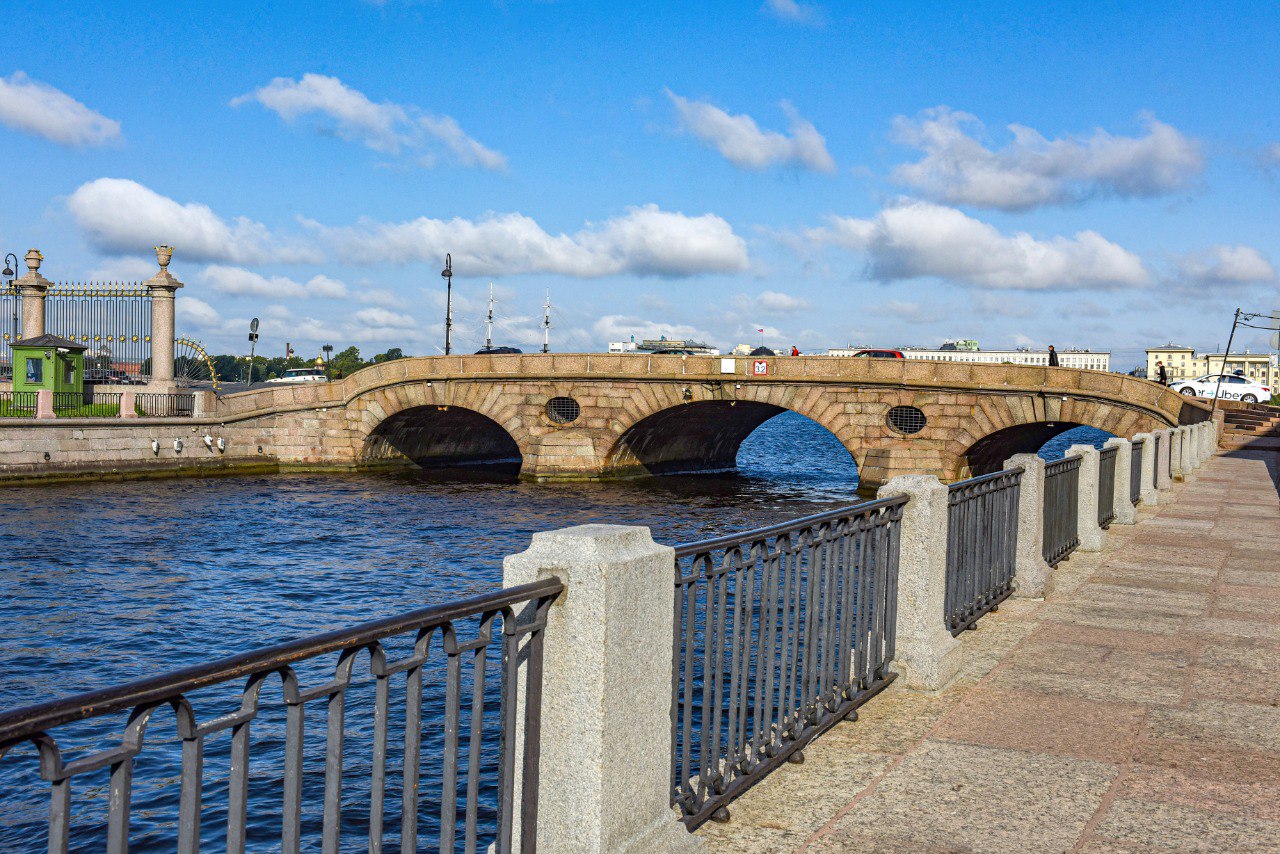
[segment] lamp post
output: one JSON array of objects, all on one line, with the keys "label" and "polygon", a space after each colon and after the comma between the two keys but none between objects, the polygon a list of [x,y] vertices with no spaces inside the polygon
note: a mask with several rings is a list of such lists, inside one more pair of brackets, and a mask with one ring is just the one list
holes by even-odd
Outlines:
[{"label": "lamp post", "polygon": [[255,316],[250,323],[250,331],[248,337],[251,346],[246,379],[246,388],[250,387],[252,383],[254,353],[258,337],[259,320]]},{"label": "lamp post", "polygon": [[449,355],[451,351],[451,281],[452,277],[451,260],[451,255],[447,253],[446,258],[445,266],[441,273],[446,283],[447,294],[445,326],[445,341],[444,354]]},{"label": "lamp post", "polygon": [[331,378],[330,375],[330,362],[331,354],[334,348],[331,344],[325,344],[321,348],[325,355],[325,374],[327,379]]},{"label": "lamp post", "polygon": [[[2,273],[7,281],[6,285],[11,297],[13,316],[10,343],[19,339],[18,324],[18,296],[14,283],[18,262],[17,255],[8,252],[5,256],[5,266]],[[10,349],[11,379],[13,363],[12,352]]]}]

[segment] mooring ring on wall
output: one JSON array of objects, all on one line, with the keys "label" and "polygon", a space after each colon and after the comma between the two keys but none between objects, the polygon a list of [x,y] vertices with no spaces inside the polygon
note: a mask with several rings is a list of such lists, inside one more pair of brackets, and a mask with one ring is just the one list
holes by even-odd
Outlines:
[{"label": "mooring ring on wall", "polygon": [[568,424],[578,419],[581,413],[580,404],[572,397],[558,396],[552,398],[547,402],[545,410],[548,418],[558,424]]},{"label": "mooring ring on wall", "polygon": [[887,411],[886,422],[890,429],[905,435],[913,435],[923,430],[927,422],[925,415],[921,410],[913,406],[896,406]]}]

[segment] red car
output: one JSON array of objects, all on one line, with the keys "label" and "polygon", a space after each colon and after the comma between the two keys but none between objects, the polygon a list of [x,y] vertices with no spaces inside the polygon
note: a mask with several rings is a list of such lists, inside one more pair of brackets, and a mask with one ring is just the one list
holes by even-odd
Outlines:
[{"label": "red car", "polygon": [[861,350],[854,354],[855,357],[884,358],[890,358],[901,359],[905,358],[902,352],[897,350],[865,349],[867,350]]}]

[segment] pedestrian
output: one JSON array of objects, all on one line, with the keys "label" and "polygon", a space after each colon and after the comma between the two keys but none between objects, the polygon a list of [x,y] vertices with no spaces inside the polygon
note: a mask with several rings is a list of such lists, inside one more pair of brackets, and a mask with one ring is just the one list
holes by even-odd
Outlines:
[{"label": "pedestrian", "polygon": [[1156,366],[1156,381],[1162,385],[1168,385],[1168,376],[1167,371],[1162,361],[1157,361]]},{"label": "pedestrian", "polygon": [[799,356],[800,352],[794,344],[791,350],[791,356]]},{"label": "pedestrian", "polygon": [[1059,359],[1056,351],[1054,345],[1049,345],[1048,350],[1048,366],[1055,367],[1059,367]]}]

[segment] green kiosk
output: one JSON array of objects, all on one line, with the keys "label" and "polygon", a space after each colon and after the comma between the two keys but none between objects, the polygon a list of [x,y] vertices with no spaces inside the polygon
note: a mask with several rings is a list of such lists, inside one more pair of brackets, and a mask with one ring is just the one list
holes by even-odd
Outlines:
[{"label": "green kiosk", "polygon": [[13,389],[14,393],[52,390],[56,396],[62,393],[76,393],[83,395],[84,380],[83,365],[85,346],[64,338],[47,333],[39,336],[14,341],[11,346],[14,369],[13,374]]}]

